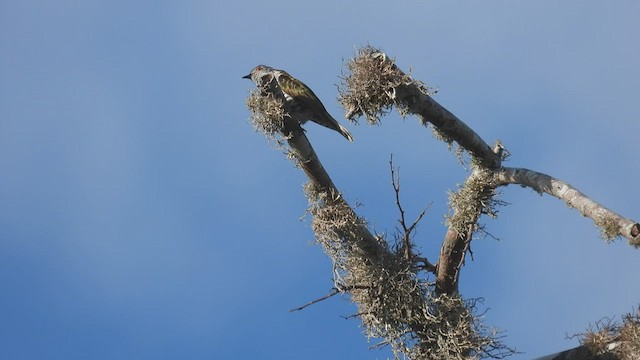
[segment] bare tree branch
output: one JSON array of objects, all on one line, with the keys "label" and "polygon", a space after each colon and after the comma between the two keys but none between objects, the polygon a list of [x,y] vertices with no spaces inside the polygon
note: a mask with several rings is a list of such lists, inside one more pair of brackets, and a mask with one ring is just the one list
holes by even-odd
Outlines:
[{"label": "bare tree branch", "polygon": [[395,105],[403,115],[406,111],[418,116],[422,124],[432,123],[450,144],[453,140],[467,151],[485,167],[490,168],[498,168],[501,163],[501,159],[479,135],[457,117],[429,96],[426,86],[422,83],[413,79],[399,69],[391,58],[381,51],[371,47],[366,47],[359,50],[357,57],[351,62],[351,74],[345,79],[348,89],[342,92],[340,100],[346,111],[345,117],[354,121],[357,116],[366,116],[370,123],[379,123],[379,114],[385,114],[387,109]]},{"label": "bare tree branch", "polygon": [[410,263],[421,262],[422,264],[415,267],[420,270],[424,270],[436,274],[437,267],[429,262],[427,258],[417,256],[413,248],[414,246],[411,242],[411,234],[423,217],[431,205],[430,203],[425,209],[424,208],[411,225],[407,226],[405,218],[405,212],[401,204],[400,197],[400,184],[399,167],[397,175],[393,163],[393,157],[392,155],[389,162],[390,168],[391,178],[395,196],[395,202],[400,214],[400,219],[398,220],[403,230],[402,238],[404,253],[406,258]]},{"label": "bare tree branch", "polygon": [[400,214],[400,219],[398,220],[402,228],[403,232],[402,238],[405,254],[407,261],[412,261],[413,256],[412,245],[410,239],[410,234],[411,230],[407,226],[405,220],[405,212],[401,204],[399,195],[400,193],[400,180],[399,173],[396,175],[393,163],[393,157],[392,155],[389,162],[392,184],[395,195],[395,202]]},{"label": "bare tree branch", "polygon": [[629,243],[637,248],[640,247],[640,224],[622,216],[612,211],[593,200],[569,184],[548,175],[531,170],[520,168],[515,168],[503,167],[494,174],[496,181],[496,185],[501,186],[511,184],[516,184],[532,188],[539,193],[546,193],[564,201],[567,205],[576,209],[584,216],[591,218],[602,231],[602,234],[605,239],[610,240],[618,236],[622,236],[628,239]]},{"label": "bare tree branch", "polygon": [[411,224],[407,230],[410,233],[415,230],[416,227],[426,213],[426,212],[429,208],[431,204],[431,203],[425,208],[424,208],[416,218],[417,219]]}]

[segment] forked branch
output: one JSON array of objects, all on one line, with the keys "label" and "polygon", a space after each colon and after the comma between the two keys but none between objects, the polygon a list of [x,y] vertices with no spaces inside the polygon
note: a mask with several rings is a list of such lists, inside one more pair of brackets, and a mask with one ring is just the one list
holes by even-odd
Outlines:
[{"label": "forked branch", "polygon": [[603,230],[604,238],[610,239],[620,236],[626,237],[637,248],[640,241],[640,224],[614,213],[593,201],[567,184],[546,176],[531,176],[525,172],[502,167],[502,160],[506,154],[504,147],[499,143],[492,149],[483,139],[462,121],[430,97],[427,86],[401,71],[386,54],[372,47],[364,47],[358,51],[357,56],[347,64],[348,74],[343,77],[340,100],[346,111],[346,116],[352,120],[362,115],[371,123],[380,123],[380,117],[389,112],[395,106],[401,115],[415,114],[423,125],[432,124],[437,137],[450,144],[455,142],[470,155],[473,172],[462,187],[454,195],[466,194],[455,199],[464,198],[468,201],[451,202],[452,214],[448,221],[449,227],[442,246],[438,264],[437,289],[439,293],[451,294],[456,293],[459,274],[473,234],[478,228],[477,222],[482,214],[495,214],[491,206],[498,203],[494,198],[496,187],[512,183],[522,184],[565,200],[571,206],[578,208],[584,215],[592,218]]},{"label": "forked branch", "polygon": [[[421,359],[444,358],[456,360],[467,360],[470,356],[497,357],[513,352],[498,340],[494,331],[485,327],[475,315],[474,311],[458,296],[442,296],[434,294],[429,283],[423,282],[416,273],[417,267],[403,255],[391,251],[385,239],[371,234],[364,220],[360,218],[344,199],[325,170],[299,124],[299,120],[291,117],[283,99],[283,94],[274,88],[272,93],[261,91],[254,91],[246,102],[253,114],[254,125],[259,119],[257,127],[268,135],[277,135],[289,145],[289,156],[305,173],[309,180],[305,190],[310,202],[309,212],[312,216],[312,226],[318,243],[322,245],[332,260],[342,286],[350,292],[352,301],[358,305],[358,313],[368,337],[379,338],[391,346],[398,357],[402,354],[408,358]],[[423,268],[429,270],[436,270],[425,258]],[[406,231],[411,232],[415,227],[405,225]]]},{"label": "forked branch", "polygon": [[[494,215],[500,202],[495,199],[496,188],[510,184],[518,184],[555,196],[594,220],[608,240],[622,235],[639,248],[640,225],[605,208],[564,182],[530,170],[502,167],[506,152],[501,144],[491,147],[467,125],[431,98],[425,85],[401,71],[387,55],[367,46],[347,65],[350,73],[343,79],[346,88],[341,89],[341,101],[350,119],[361,115],[374,124],[394,106],[404,115],[415,114],[423,125],[433,125],[437,137],[450,145],[455,143],[470,155],[472,172],[461,187],[450,195],[450,215],[447,220],[447,231],[436,266],[416,256],[409,238],[424,211],[412,225],[407,224],[404,210],[400,204],[400,185],[391,163],[392,181],[400,214],[405,253],[393,252],[384,238],[372,234],[364,221],[344,199],[323,167],[300,125],[300,120],[292,116],[277,85],[251,94],[247,102],[257,127],[266,133],[278,133],[289,146],[289,156],[305,173],[309,180],[306,190],[311,205],[312,225],[316,238],[333,261],[340,284],[345,286],[358,306],[358,312],[368,336],[380,338],[397,352],[411,358],[428,358],[467,359],[471,357],[499,357],[513,353],[479,322],[471,307],[461,299],[458,293],[459,275],[474,234],[479,228],[478,221],[482,214]],[[424,262],[423,269],[437,273],[435,287],[419,280],[415,260]],[[324,298],[336,295],[332,292]]]},{"label": "forked branch", "polygon": [[415,254],[414,247],[411,241],[412,234],[430,206],[430,204],[424,209],[420,213],[411,225],[407,225],[405,218],[405,212],[400,200],[400,182],[399,167],[397,171],[393,164],[393,157],[392,155],[389,162],[392,185],[395,196],[395,202],[401,218],[398,221],[402,229],[402,248],[408,262],[413,263],[423,263],[417,266],[418,269],[434,273],[436,273],[436,266],[432,264],[424,257],[419,257]]}]

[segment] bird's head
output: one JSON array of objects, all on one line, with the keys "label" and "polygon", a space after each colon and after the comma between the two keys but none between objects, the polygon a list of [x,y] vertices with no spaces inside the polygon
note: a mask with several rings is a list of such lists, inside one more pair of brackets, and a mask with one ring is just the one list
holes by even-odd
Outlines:
[{"label": "bird's head", "polygon": [[273,76],[274,69],[268,66],[264,65],[259,65],[253,68],[249,74],[242,77],[244,78],[252,80],[256,85],[260,86],[268,82],[270,79],[265,79],[266,76]]}]

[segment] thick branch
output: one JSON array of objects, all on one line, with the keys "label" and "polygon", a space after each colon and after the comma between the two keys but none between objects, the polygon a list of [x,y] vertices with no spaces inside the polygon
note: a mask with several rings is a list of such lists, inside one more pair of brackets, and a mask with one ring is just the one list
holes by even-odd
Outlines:
[{"label": "thick branch", "polygon": [[474,232],[478,227],[477,223],[482,213],[492,212],[491,208],[494,202],[492,198],[494,195],[495,185],[492,180],[492,172],[486,169],[476,168],[457,192],[450,194],[450,206],[453,210],[453,214],[447,220],[448,229],[443,242],[438,262],[436,282],[436,292],[443,294],[452,294],[457,292],[460,272]]},{"label": "thick branch", "polygon": [[546,193],[564,201],[569,206],[577,209],[584,216],[591,218],[602,230],[603,236],[607,239],[612,239],[618,236],[622,236],[628,239],[629,243],[636,247],[640,247],[640,224],[622,216],[608,209],[590,198],[569,184],[545,174],[526,169],[505,167],[494,173],[497,186],[512,184],[516,184],[529,187],[540,193]]},{"label": "thick branch", "polygon": [[[331,201],[334,205],[338,205],[346,209],[351,214],[356,217],[355,212],[342,197],[328,174],[324,168],[300,125],[297,121],[287,121],[287,127],[288,135],[287,140],[292,152],[296,158],[298,165],[305,173],[309,180],[310,187],[321,193],[328,194],[333,198],[324,201]],[[392,256],[391,252],[380,244],[366,226],[362,223],[354,223],[351,232],[358,235],[359,238],[354,243],[358,248],[366,253],[371,263],[381,263],[383,258],[387,256]]]},{"label": "thick branch", "polygon": [[421,88],[414,82],[408,84],[399,86],[396,91],[397,101],[407,104],[409,112],[417,115],[423,124],[429,122],[434,125],[437,129],[449,139],[454,141],[467,151],[475,158],[479,160],[481,166],[492,169],[498,168],[501,164],[501,159],[483,139],[472,129],[431,97],[423,92]]},{"label": "thick branch", "polygon": [[[422,123],[430,122],[443,134],[449,139],[454,141],[470,153],[473,158],[478,160],[478,167],[494,170],[501,167],[501,157],[474,131],[454,115],[422,91],[417,84],[413,82],[407,85],[399,86],[397,92],[397,101],[406,104],[409,113],[416,114]],[[449,226],[442,245],[438,265],[436,283],[436,292],[444,294],[452,294],[458,291],[458,284],[460,272],[474,232],[477,228],[477,223],[483,211],[493,195],[495,187],[489,183],[479,188],[475,188],[478,196],[468,200],[474,210],[461,215],[460,209],[453,207],[453,218],[461,218],[459,226]],[[473,180],[473,174],[467,179],[467,183]]]},{"label": "thick branch", "polygon": [[471,154],[484,167],[493,169],[500,167],[501,159],[479,135],[453,114],[430,97],[424,84],[412,78],[397,67],[392,59],[382,52],[371,47],[365,47],[359,51],[359,55],[348,64],[351,74],[343,80],[348,89],[341,89],[340,100],[346,111],[345,116],[352,120],[359,116],[366,116],[370,123],[379,123],[379,115],[384,115],[389,107],[396,106],[402,114],[409,113],[417,115],[423,124],[432,123],[448,142],[454,141]]},{"label": "thick branch", "polygon": [[313,185],[318,189],[325,192],[332,192],[337,194],[338,190],[330,177],[319,160],[315,151],[308,140],[302,128],[298,122],[287,119],[286,124],[287,135],[286,139],[290,147],[292,153],[297,161],[298,166],[303,170]]},{"label": "thick branch", "polygon": [[442,294],[452,294],[458,292],[458,285],[460,268],[463,266],[464,259],[469,246],[472,234],[468,232],[460,234],[456,229],[449,227],[443,242],[437,268],[436,291]]},{"label": "thick branch", "polygon": [[[403,86],[398,92],[398,100],[406,103],[410,112],[418,115],[422,123],[431,122],[439,131],[458,143],[461,147],[469,152],[475,159],[479,159],[479,166],[489,169],[499,168],[501,164],[501,159],[478,134],[429,96],[424,93],[412,82],[407,86]],[[443,242],[437,268],[436,291],[442,294],[452,294],[457,292],[460,272],[474,232],[477,227],[477,222],[494,192],[493,184],[488,184],[476,189],[478,196],[468,200],[473,210],[462,214],[459,208],[453,207],[454,214],[451,218],[460,218],[459,225],[450,224]],[[473,173],[466,182],[470,183],[473,179]]]},{"label": "thick branch", "polygon": [[611,354],[607,354],[597,355],[587,348],[583,346],[580,346],[575,348],[558,353],[550,355],[540,358],[533,360],[583,360],[587,359],[592,360],[612,360]]}]

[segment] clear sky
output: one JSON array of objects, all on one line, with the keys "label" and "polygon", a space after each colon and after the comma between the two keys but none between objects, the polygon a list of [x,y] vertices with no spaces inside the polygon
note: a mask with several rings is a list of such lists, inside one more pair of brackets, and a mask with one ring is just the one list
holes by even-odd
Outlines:
[{"label": "clear sky", "polygon": [[[342,318],[357,312],[349,300],[337,297],[292,314],[287,311],[327,293],[331,286],[331,265],[313,239],[302,189],[303,175],[249,125],[245,99],[253,84],[240,78],[260,63],[283,69],[307,83],[356,138],[354,143],[312,123],[304,126],[322,161],[350,202],[364,204],[358,209],[378,233],[393,233],[397,216],[387,168],[390,153],[400,170],[404,204],[410,218],[432,202],[415,239],[423,254],[434,260],[445,232],[446,192],[465,180],[466,173],[450,152],[413,118],[402,119],[394,112],[378,126],[348,124],[336,99],[340,72],[356,46],[372,44],[396,58],[399,66],[440,91],[434,97],[490,142],[500,138],[512,154],[507,165],[534,169],[563,179],[622,215],[640,220],[639,161],[640,5],[637,1],[321,1],[3,1],[0,5],[0,346],[1,359],[341,359],[385,359],[389,350],[370,350],[357,320]],[[525,353],[512,359],[528,359],[577,345],[564,335],[579,332],[598,319],[630,311],[640,300],[640,253],[622,241],[605,246],[592,222],[553,198],[514,186],[504,189],[501,199],[510,203],[496,220],[482,219],[494,238],[477,239],[460,281],[463,296],[485,298],[486,323],[505,330],[505,342]]]}]

